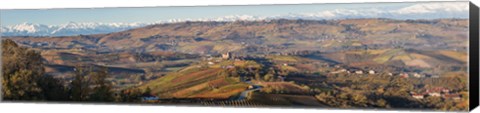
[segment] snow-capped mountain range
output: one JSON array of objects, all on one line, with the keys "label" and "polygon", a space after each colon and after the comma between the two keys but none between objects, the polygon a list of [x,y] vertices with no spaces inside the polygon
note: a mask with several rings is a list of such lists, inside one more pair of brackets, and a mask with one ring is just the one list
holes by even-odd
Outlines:
[{"label": "snow-capped mountain range", "polygon": [[64,36],[84,34],[94,34],[107,33],[126,30],[147,25],[148,24],[138,23],[82,23],[68,22],[70,23],[59,25],[48,25],[28,23],[24,23],[16,25],[11,26],[1,27],[1,31],[3,36]]},{"label": "snow-capped mountain range", "polygon": [[154,24],[167,23],[173,23],[189,21],[236,21],[240,20],[245,21],[263,20],[282,19],[305,19],[312,20],[335,19],[367,18],[381,18],[404,19],[424,19],[447,18],[468,18],[468,2],[460,2],[458,3],[422,3],[396,9],[369,8],[367,9],[338,9],[314,12],[306,13],[299,13],[282,15],[266,16],[242,15],[232,15],[210,18],[201,18],[191,19],[189,18],[179,19],[161,20],[156,22],[148,23],[137,22],[133,23],[97,23],[93,22],[89,23],[81,23],[71,22],[59,25],[48,25],[29,23],[25,23],[8,26],[2,26],[0,30],[2,36],[63,36],[96,34],[116,32],[122,31]]}]

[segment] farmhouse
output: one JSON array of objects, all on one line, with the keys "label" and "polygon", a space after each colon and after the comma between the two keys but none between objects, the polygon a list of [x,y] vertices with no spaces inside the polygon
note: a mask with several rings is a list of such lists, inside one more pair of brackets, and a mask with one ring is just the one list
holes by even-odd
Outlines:
[{"label": "farmhouse", "polygon": [[345,69],[339,69],[341,70],[331,72],[332,74],[336,74],[346,72],[348,71]]},{"label": "farmhouse", "polygon": [[436,92],[429,92],[428,95],[434,97],[440,97],[442,95],[440,93]]},{"label": "farmhouse", "polygon": [[417,73],[414,73],[413,76],[417,78],[421,78],[425,76],[422,75]]},{"label": "farmhouse", "polygon": [[358,70],[354,72],[357,74],[361,74],[365,73],[361,70]]},{"label": "farmhouse", "polygon": [[442,93],[450,93],[450,90],[448,89],[442,89]]},{"label": "farmhouse", "polygon": [[401,73],[399,76],[402,78],[408,78],[410,76],[406,73]]},{"label": "farmhouse", "polygon": [[212,65],[216,63],[210,62],[207,63],[210,65]]},{"label": "farmhouse", "polygon": [[416,99],[423,99],[424,97],[424,95],[422,94],[412,94],[412,97]]}]

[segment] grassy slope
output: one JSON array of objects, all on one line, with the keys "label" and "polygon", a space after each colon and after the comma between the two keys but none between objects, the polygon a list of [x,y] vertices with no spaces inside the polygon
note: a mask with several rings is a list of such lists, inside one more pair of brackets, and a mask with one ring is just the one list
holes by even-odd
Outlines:
[{"label": "grassy slope", "polygon": [[378,49],[380,50],[376,50],[358,51],[348,51],[344,52],[344,54],[348,54],[353,55],[353,54],[365,56],[372,56],[368,59],[367,59],[379,64],[384,64],[393,61],[400,61],[404,62],[407,66],[415,66],[428,68],[434,65],[431,64],[459,63],[465,63],[467,59],[467,54],[462,52],[450,51],[446,50],[436,51],[416,51],[414,52],[402,49]]},{"label": "grassy slope", "polygon": [[[224,64],[228,64],[233,61],[226,61],[215,65],[207,67],[201,64],[197,65],[190,66],[176,72],[170,73],[165,76],[158,79],[152,81],[144,85],[140,86],[140,89],[145,89],[148,87],[152,89],[152,93],[158,95],[162,98],[206,98],[225,99],[235,95],[245,90],[248,86],[248,84],[240,82],[233,78],[227,77],[226,75],[230,70],[222,68],[218,65]],[[240,67],[246,64],[250,64],[252,63],[247,61],[241,62],[236,61],[234,63],[236,67]]]}]

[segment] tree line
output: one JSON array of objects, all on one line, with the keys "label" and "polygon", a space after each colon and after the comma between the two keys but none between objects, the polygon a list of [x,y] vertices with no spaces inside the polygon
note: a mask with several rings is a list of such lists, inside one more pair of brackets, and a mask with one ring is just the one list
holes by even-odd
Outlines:
[{"label": "tree line", "polygon": [[64,81],[57,79],[52,76],[45,73],[43,59],[39,52],[25,47],[21,47],[11,40],[5,38],[2,42],[2,91],[1,96],[3,100],[39,101],[79,101],[102,102],[137,101],[141,98],[139,97],[149,92],[136,91],[139,93],[126,93],[126,91],[118,92],[114,91],[111,84],[112,83],[106,79],[109,77],[108,72],[108,68],[104,67],[98,68],[94,68],[93,66],[81,65],[76,66],[74,70],[74,76],[71,82],[67,83]]}]

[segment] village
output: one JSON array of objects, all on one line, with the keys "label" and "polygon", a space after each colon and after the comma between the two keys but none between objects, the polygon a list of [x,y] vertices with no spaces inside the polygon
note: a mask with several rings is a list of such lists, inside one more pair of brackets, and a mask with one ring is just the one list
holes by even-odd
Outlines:
[{"label": "village", "polygon": [[[382,75],[395,76],[406,79],[412,79],[433,78],[438,78],[441,76],[426,73],[412,72],[394,72],[378,70],[368,69],[362,69],[350,67],[346,65],[338,64],[332,65],[334,64],[324,63],[321,65],[332,69],[326,75],[337,75],[341,74],[342,75],[352,76],[375,75]],[[415,90],[423,90],[418,92],[414,91],[411,91],[410,94],[411,97],[419,100],[424,99],[428,97],[440,97],[444,99],[460,100],[462,96],[458,91],[454,91],[447,88],[441,87],[435,87],[431,88],[419,88]],[[214,65],[220,63],[220,62],[229,60],[234,61],[242,61],[246,58],[253,56],[246,57],[236,56],[231,52],[227,52],[217,56],[207,55],[204,59],[207,63],[207,65]],[[297,52],[293,53],[280,53],[276,55],[296,55],[300,54],[302,55],[309,54],[317,52]],[[297,63],[285,62],[276,62],[283,66],[293,66]],[[221,68],[228,69],[236,68],[233,64],[231,65],[222,65]],[[277,76],[281,81],[285,81],[288,76]]]},{"label": "village", "polygon": [[411,78],[409,77],[418,78],[426,78],[424,77],[431,78],[439,78],[439,76],[437,75],[433,75],[424,73],[412,72],[386,72],[371,70],[365,70],[354,68],[350,68],[339,65],[335,65],[336,71],[330,72],[330,74],[340,74],[357,75],[361,75],[368,74],[372,75],[379,74],[386,74],[390,76],[398,76],[402,78]]},{"label": "village", "polygon": [[[410,78],[438,78],[440,77],[437,75],[422,74],[415,72],[409,72],[411,73],[405,72],[398,72],[394,73],[390,72],[383,72],[372,70],[351,69],[346,68],[339,65],[336,65],[337,71],[334,71],[329,74],[338,74],[343,73],[345,74],[354,76],[355,75],[367,75],[365,74],[373,75],[382,73],[386,74],[390,76],[396,76],[407,79]],[[424,99],[427,97],[440,97],[444,99],[448,99],[459,100],[461,99],[461,94],[458,93],[447,88],[441,87],[435,87],[433,88],[425,89],[421,88],[425,91],[419,92],[413,92],[415,91],[410,92],[410,96],[416,99]]]},{"label": "village", "polygon": [[436,88],[427,89],[423,92],[410,92],[411,96],[416,99],[425,99],[427,97],[442,97],[444,99],[448,99],[459,100],[461,99],[461,95],[457,92],[452,91],[446,88],[440,87],[434,87]]}]

